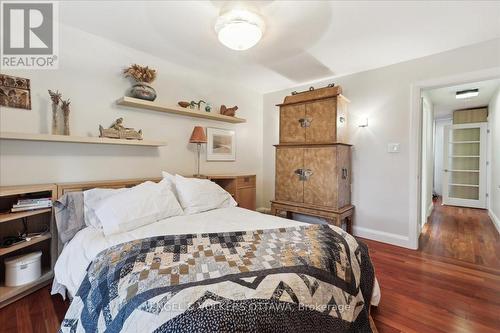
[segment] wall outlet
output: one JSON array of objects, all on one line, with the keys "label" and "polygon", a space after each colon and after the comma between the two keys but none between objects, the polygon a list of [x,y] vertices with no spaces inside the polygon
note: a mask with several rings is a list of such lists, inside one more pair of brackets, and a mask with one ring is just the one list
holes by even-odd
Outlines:
[{"label": "wall outlet", "polygon": [[387,149],[389,153],[399,153],[400,151],[400,144],[398,143],[389,143]]}]

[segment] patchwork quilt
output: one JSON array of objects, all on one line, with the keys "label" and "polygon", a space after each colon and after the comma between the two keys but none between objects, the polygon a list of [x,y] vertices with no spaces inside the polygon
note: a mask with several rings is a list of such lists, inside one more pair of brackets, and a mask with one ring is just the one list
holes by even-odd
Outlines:
[{"label": "patchwork quilt", "polygon": [[129,242],[114,246],[100,253],[88,267],[86,276],[73,300],[61,325],[59,332],[370,332],[369,309],[374,279],[374,273],[366,246],[338,228],[325,225],[310,225],[297,227],[235,232],[159,236]]}]

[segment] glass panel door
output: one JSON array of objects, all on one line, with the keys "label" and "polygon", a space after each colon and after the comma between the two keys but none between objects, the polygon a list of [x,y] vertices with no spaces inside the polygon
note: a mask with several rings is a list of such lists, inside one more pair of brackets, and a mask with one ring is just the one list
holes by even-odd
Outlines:
[{"label": "glass panel door", "polygon": [[486,123],[476,123],[472,124],[449,125],[445,129],[444,165],[443,200],[444,204],[470,207],[485,208],[486,198],[485,199],[486,141]]}]

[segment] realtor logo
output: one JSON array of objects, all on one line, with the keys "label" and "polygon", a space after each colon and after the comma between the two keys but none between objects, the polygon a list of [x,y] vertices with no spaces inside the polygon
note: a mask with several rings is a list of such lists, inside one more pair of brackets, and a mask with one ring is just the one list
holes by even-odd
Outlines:
[{"label": "realtor logo", "polygon": [[50,1],[37,2],[11,1],[2,1],[1,12],[1,34],[2,38],[1,47],[1,68],[18,69],[57,69],[58,36],[57,3]]}]

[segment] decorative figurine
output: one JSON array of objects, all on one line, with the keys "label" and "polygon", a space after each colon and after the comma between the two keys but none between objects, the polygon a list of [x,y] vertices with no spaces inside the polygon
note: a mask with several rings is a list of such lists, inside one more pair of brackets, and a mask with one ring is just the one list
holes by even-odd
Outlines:
[{"label": "decorative figurine", "polygon": [[[178,102],[178,105],[184,108],[196,109],[200,110],[201,109],[201,105],[202,103],[207,105],[206,101],[200,100],[198,102],[192,101],[191,102],[181,101]],[[210,112],[206,110],[207,106],[206,108],[205,106],[205,111]],[[209,108],[210,110],[210,107]]]},{"label": "decorative figurine", "polygon": [[142,130],[136,131],[132,128],[128,128],[123,125],[123,118],[118,118],[112,123],[110,127],[106,129],[99,125],[100,137],[110,138],[123,139],[129,139],[142,140]]},{"label": "decorative figurine", "polygon": [[234,118],[236,110],[238,110],[238,106],[233,106],[235,107],[228,108],[224,105],[221,105],[220,110],[220,114],[228,116],[233,116]]},{"label": "decorative figurine", "polygon": [[190,106],[190,102],[183,101],[179,101],[178,104],[180,106],[184,108],[188,108],[186,107]]}]

